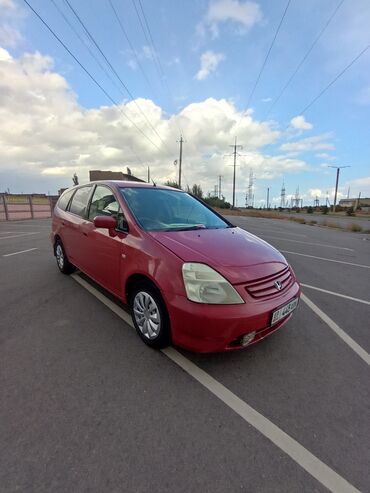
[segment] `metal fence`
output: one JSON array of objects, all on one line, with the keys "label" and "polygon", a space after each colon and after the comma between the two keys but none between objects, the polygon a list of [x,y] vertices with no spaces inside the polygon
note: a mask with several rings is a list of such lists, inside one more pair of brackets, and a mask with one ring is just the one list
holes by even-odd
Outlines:
[{"label": "metal fence", "polygon": [[58,197],[41,195],[7,194],[0,194],[0,221],[8,221],[51,217],[54,206]]}]

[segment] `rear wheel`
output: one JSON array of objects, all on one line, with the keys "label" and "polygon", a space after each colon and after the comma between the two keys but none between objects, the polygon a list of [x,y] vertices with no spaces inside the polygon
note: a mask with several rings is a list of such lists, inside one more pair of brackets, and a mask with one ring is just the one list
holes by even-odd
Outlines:
[{"label": "rear wheel", "polygon": [[60,271],[64,274],[69,274],[75,271],[75,266],[69,262],[68,258],[67,257],[62,243],[61,240],[57,240],[55,244],[55,258],[56,256],[57,265]]},{"label": "rear wheel", "polygon": [[130,298],[130,305],[133,322],[137,332],[141,339],[149,346],[153,348],[160,349],[169,345],[171,341],[170,332],[170,324],[165,304],[158,290],[146,282],[140,282],[133,287]]}]

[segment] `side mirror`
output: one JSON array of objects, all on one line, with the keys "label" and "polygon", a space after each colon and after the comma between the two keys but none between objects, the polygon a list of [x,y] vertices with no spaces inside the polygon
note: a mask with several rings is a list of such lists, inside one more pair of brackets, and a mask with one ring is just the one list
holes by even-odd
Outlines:
[{"label": "side mirror", "polygon": [[105,229],[112,230],[116,229],[117,225],[117,219],[111,216],[96,216],[94,219],[94,226],[97,228],[101,228]]}]

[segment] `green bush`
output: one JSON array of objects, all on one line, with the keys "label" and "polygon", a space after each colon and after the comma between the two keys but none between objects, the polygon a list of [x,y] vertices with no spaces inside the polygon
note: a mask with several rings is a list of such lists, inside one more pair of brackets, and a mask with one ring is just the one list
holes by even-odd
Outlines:
[{"label": "green bush", "polygon": [[313,212],[313,207],[311,206],[310,205],[307,209],[307,213],[312,214]]},{"label": "green bush", "polygon": [[354,208],[352,207],[348,208],[346,211],[346,215],[349,216],[355,216]]}]

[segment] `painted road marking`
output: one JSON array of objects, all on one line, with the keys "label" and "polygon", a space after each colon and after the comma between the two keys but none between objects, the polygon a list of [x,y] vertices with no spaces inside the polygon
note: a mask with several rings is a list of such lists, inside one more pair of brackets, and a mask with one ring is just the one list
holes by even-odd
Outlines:
[{"label": "painted road marking", "polygon": [[306,245],[310,245],[322,247],[338,249],[349,251],[354,251],[354,249],[343,247],[336,246],[318,243],[315,243],[297,240],[282,237],[278,237],[269,235],[266,235],[262,233],[261,236],[264,236],[268,238],[286,241],[304,244]]},{"label": "painted road marking", "polygon": [[312,476],[329,490],[333,492],[357,492],[359,491],[346,480],[314,455],[288,434],[245,402],[210,375],[186,358],[174,348],[170,347],[162,350],[163,353],[224,403],[279,448],[283,451]]},{"label": "painted road marking", "polygon": [[38,250],[38,248],[32,248],[30,249],[25,250],[21,251],[18,251],[13,253],[1,255],[4,257],[7,257],[20,254],[36,250]]},{"label": "painted road marking", "polygon": [[365,265],[359,264],[343,261],[326,258],[305,254],[294,252],[279,249],[280,252],[295,255],[311,258],[337,263],[353,266],[357,267],[370,269],[370,265]]},{"label": "painted road marking", "polygon": [[301,286],[315,290],[329,294],[354,301],[365,304],[370,305],[370,301],[368,301],[349,296],[335,292],[327,290],[310,285],[302,283],[300,283]]},{"label": "painted road marking", "polygon": [[[268,419],[254,409],[210,375],[189,360],[176,350],[171,347],[161,350],[165,355],[219,399],[242,418],[283,451],[312,476],[332,492],[353,493],[361,493],[355,487],[310,452],[298,442]],[[76,274],[72,274],[72,278],[97,298],[130,326],[133,327],[131,317],[121,308]]]},{"label": "painted road marking", "polygon": [[304,294],[302,292],[301,298],[324,322],[348,345],[352,350],[370,366],[370,354],[368,353],[357,343],[342,329],[327,315],[315,304]]},{"label": "painted road marking", "polygon": [[25,236],[40,234],[39,232],[28,232],[30,233],[25,233],[13,235],[10,236],[0,237],[0,240],[5,239],[15,238]]}]

